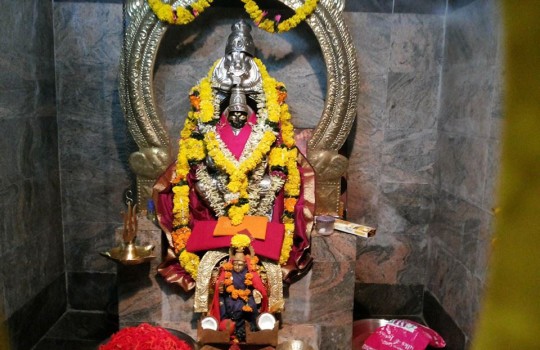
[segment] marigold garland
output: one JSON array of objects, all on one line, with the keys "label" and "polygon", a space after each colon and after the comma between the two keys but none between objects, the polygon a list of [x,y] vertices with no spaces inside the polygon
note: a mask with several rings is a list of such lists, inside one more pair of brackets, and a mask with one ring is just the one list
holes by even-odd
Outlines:
[{"label": "marigold garland", "polygon": [[[258,27],[270,33],[279,32],[279,33],[286,32],[294,28],[303,21],[315,11],[319,0],[306,0],[305,3],[296,9],[294,15],[280,23],[281,15],[277,15],[274,20],[267,18],[267,11],[262,11],[254,0],[242,0],[246,12]],[[206,9],[210,6],[213,0],[198,0],[184,8],[180,6],[175,8],[168,4],[164,3],[160,0],[148,0],[149,6],[160,21],[175,25],[184,25],[190,23]]]},{"label": "marigold garland", "polygon": [[164,3],[160,0],[148,0],[148,4],[152,10],[161,21],[176,25],[184,25],[191,22],[208,7],[210,6],[213,0],[199,0],[186,7],[187,8],[181,7],[174,8],[170,5]]},{"label": "marigold garland", "polygon": [[179,259],[180,262],[182,267],[191,275],[193,279],[197,278],[198,271],[198,267],[200,262],[199,256],[193,253],[191,253],[184,249],[180,254]]},{"label": "marigold garland", "polygon": [[294,224],[284,224],[287,226],[287,225],[291,226],[292,225],[293,229],[292,231],[286,229],[285,232],[284,240],[282,246],[279,262],[279,264],[283,265],[287,263],[293,243],[294,229]]},{"label": "marigold garland", "polygon": [[181,228],[177,230],[172,233],[173,246],[176,254],[178,254],[182,252],[185,248],[187,241],[189,238],[191,234],[191,229],[187,227],[181,227]]},{"label": "marigold garland", "polygon": [[214,111],[212,99],[213,95],[210,80],[210,78],[206,77],[200,83],[200,97],[201,99],[198,120],[204,123],[207,123],[213,120],[214,116]]},{"label": "marigold garland", "polygon": [[297,166],[297,158],[298,154],[297,152],[297,148],[293,148],[289,150],[288,156],[289,156],[287,167],[288,171],[288,181],[284,184],[285,191],[285,195],[291,197],[298,197],[300,193],[300,186],[301,180],[300,173]]},{"label": "marigold garland", "polygon": [[273,20],[266,18],[267,12],[260,9],[256,2],[253,0],[242,0],[244,7],[251,18],[259,28],[271,33],[278,32],[285,32],[294,28],[314,12],[317,6],[318,0],[306,0],[304,4],[297,8],[294,15],[286,20],[280,23],[279,22],[281,16],[276,16],[275,20]]},{"label": "marigold garland", "polygon": [[189,222],[189,199],[188,195],[190,190],[187,184],[173,186],[172,190],[173,192],[173,210],[172,208],[173,216],[173,227],[175,230],[183,226],[187,226]]},{"label": "marigold garland", "polygon": [[265,66],[260,59],[254,57],[254,61],[259,69],[263,83],[263,90],[266,97],[267,108],[268,114],[268,120],[273,123],[278,123],[280,119],[280,107],[278,101],[277,81],[270,76]]},{"label": "marigold garland", "polygon": [[290,198],[285,198],[284,205],[285,211],[293,213],[294,211],[294,209],[297,202],[297,199],[293,197],[288,197]]},{"label": "marigold garland", "polygon": [[253,280],[253,275],[250,271],[246,272],[244,279],[245,289],[236,289],[233,283],[233,278],[232,274],[233,266],[232,262],[228,262],[222,265],[222,266],[225,271],[225,276],[224,283],[226,292],[230,294],[231,298],[235,299],[235,300],[239,298],[243,300],[245,304],[241,309],[245,312],[251,312],[254,310],[248,305],[249,297],[252,291],[248,288],[253,285],[252,278]]}]

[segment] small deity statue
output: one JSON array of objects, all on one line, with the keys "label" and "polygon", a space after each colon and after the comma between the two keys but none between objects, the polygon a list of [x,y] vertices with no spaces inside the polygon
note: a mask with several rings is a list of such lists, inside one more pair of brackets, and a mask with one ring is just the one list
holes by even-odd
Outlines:
[{"label": "small deity statue", "polygon": [[[234,341],[245,342],[246,326],[252,331],[257,331],[256,321],[259,314],[267,311],[268,305],[267,287],[259,274],[258,258],[253,253],[251,247],[235,244],[235,242],[246,241],[249,245],[250,239],[246,235],[238,234],[233,237],[231,251],[229,260],[220,266],[215,288],[213,302],[210,308],[209,315],[214,317],[218,321],[220,331],[228,331]],[[246,255],[243,250],[250,248],[250,254]]]},{"label": "small deity statue", "polygon": [[295,145],[294,131],[288,107],[285,101],[287,94],[285,86],[270,76],[262,62],[254,57],[255,49],[249,25],[242,21],[234,24],[226,45],[225,56],[214,63],[207,75],[190,91],[191,108],[180,136],[178,157],[175,163],[159,178],[154,187],[154,195],[159,223],[166,235],[169,244],[168,255],[159,268],[160,273],[168,282],[180,284],[186,291],[195,287],[200,259],[207,251],[230,248],[231,236],[239,232],[248,232],[253,239],[252,245],[257,255],[280,265],[286,282],[305,271],[311,266],[310,247],[305,212],[308,208],[305,199],[307,170],[297,162],[303,159]]}]

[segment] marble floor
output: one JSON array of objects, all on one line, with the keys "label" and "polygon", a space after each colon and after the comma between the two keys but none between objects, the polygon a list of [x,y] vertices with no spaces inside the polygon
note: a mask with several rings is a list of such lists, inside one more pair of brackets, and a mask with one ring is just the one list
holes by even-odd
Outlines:
[{"label": "marble floor", "polygon": [[105,340],[118,330],[118,320],[103,312],[99,312],[72,310],[68,310],[33,348],[33,350],[96,350],[100,343]]}]

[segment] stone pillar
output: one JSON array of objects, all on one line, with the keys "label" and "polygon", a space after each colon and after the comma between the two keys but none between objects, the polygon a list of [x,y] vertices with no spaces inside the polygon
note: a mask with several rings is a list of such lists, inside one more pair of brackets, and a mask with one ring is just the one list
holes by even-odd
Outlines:
[{"label": "stone pillar", "polygon": [[356,237],[335,231],[331,236],[323,236],[313,235],[311,245],[314,262],[311,271],[301,280],[289,286],[282,320],[284,324],[283,330],[280,330],[280,341],[296,339],[305,341],[315,349],[351,349],[354,295],[354,269],[356,253]]}]

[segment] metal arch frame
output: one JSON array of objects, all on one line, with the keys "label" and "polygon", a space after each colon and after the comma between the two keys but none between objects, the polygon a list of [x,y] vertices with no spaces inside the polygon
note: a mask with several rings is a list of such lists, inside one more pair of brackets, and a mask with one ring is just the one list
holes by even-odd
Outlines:
[{"label": "metal arch frame", "polygon": [[[319,175],[332,168],[336,174],[329,179],[328,172],[324,178],[318,178],[318,212],[338,212],[339,200],[339,179],[346,170],[348,161],[337,153],[346,140],[354,122],[358,97],[359,83],[356,52],[349,32],[343,19],[344,0],[320,0],[317,9],[306,21],[318,40],[327,68],[327,91],[325,105],[319,122],[308,145],[308,158]],[[130,164],[137,176],[137,197],[140,205],[150,198],[152,184],[170,163],[169,146],[170,140],[163,122],[156,111],[153,87],[153,70],[159,45],[169,25],[158,20],[146,2],[125,0],[129,2],[127,10],[130,16],[124,39],[120,77],[120,94],[122,106],[129,130],[140,150],[130,155]],[[278,0],[283,4],[294,9],[302,4],[302,0]]]}]

